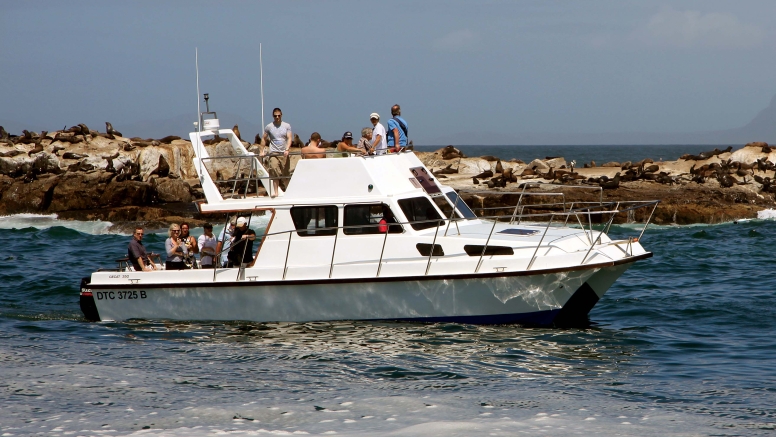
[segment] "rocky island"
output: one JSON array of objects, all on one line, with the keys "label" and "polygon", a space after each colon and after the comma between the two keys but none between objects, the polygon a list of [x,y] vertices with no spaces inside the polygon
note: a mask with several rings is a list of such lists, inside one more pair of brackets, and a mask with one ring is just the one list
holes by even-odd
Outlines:
[{"label": "rocky island", "polygon": [[[93,131],[83,124],[57,132],[24,132],[20,135],[10,135],[0,126],[0,215],[23,213],[57,214],[60,219],[95,220],[110,221],[123,228],[139,222],[151,227],[164,227],[168,223],[187,220],[196,225],[207,219],[199,215],[194,202],[204,198],[192,160],[194,154],[190,141],[174,136],[159,139],[125,138],[107,122],[105,132]],[[685,155],[677,161],[658,162],[648,159],[638,162],[587,163],[576,167],[561,157],[539,158],[526,162],[517,160],[503,161],[493,156],[467,157],[452,145],[433,152],[415,152],[430,170],[444,183],[464,192],[464,197],[475,209],[515,204],[519,192],[534,190],[563,192],[568,201],[616,198],[620,200],[662,200],[652,220],[659,224],[711,223],[756,217],[758,210],[774,207],[776,150],[758,142],[721,150],[717,149],[695,155]],[[231,148],[228,143],[215,140],[206,145],[213,156]],[[261,145],[243,142],[248,150],[257,151]],[[302,145],[297,136],[292,153]],[[583,191],[577,187],[591,187],[596,189]],[[292,156],[292,168],[299,158]]]}]

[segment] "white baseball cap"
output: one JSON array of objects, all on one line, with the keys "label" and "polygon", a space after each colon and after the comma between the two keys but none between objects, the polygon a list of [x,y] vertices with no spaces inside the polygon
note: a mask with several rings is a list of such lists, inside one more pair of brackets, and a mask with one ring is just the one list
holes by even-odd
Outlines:
[{"label": "white baseball cap", "polygon": [[241,226],[242,225],[247,224],[247,221],[245,217],[239,217],[236,222],[237,226]]},{"label": "white baseball cap", "polygon": [[380,117],[378,113],[371,113],[370,116],[370,120],[373,119],[380,119]]}]

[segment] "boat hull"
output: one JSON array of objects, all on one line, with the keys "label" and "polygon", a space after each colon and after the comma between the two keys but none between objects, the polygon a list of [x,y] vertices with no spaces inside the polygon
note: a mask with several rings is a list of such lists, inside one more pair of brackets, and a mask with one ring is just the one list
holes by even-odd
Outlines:
[{"label": "boat hull", "polygon": [[374,278],[357,280],[297,281],[206,283],[185,285],[159,284],[132,285],[116,284],[82,284],[82,308],[90,309],[87,318],[101,320],[154,319],[189,320],[238,320],[260,322],[293,322],[351,320],[407,320],[425,322],[452,322],[478,324],[518,323],[543,326],[570,326],[585,322],[590,310],[611,285],[633,262],[567,271],[514,275],[467,277]]}]

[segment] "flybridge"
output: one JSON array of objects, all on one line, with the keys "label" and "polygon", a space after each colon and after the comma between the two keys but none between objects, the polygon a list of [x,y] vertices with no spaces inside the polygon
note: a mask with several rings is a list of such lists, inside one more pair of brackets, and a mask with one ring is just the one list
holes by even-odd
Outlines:
[{"label": "flybridge", "polygon": [[[293,153],[287,158],[297,162],[291,177],[271,177],[260,156],[248,151],[242,143],[230,129],[220,129],[217,119],[208,119],[202,124],[209,129],[189,133],[195,153],[195,166],[208,203],[200,205],[203,212],[212,211],[247,203],[264,206],[315,201],[326,198],[348,199],[359,198],[365,200],[416,192],[436,196],[442,193],[434,178],[414,153],[406,152],[376,156],[357,156],[349,153],[347,158],[306,159],[298,153]],[[217,136],[224,140],[220,146],[213,148],[218,154],[212,156],[204,142]],[[287,185],[285,190],[279,187],[275,191],[272,180],[281,180]],[[344,152],[331,152],[340,155]]]}]

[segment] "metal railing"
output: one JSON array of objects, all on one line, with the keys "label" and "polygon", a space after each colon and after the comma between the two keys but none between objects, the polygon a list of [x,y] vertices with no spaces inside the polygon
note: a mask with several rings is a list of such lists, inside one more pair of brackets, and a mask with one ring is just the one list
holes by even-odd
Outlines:
[{"label": "metal railing", "polygon": [[[281,157],[283,154],[273,154],[259,155],[254,154],[250,155],[223,155],[207,157],[201,159],[212,179],[222,196],[227,196],[231,198],[245,198],[252,192],[258,194],[261,185],[272,199],[279,194],[272,189],[272,181],[290,180],[293,176],[270,176],[268,171],[264,164],[271,157]],[[324,154],[326,158],[333,157],[341,157],[348,158],[353,157],[373,159],[389,154],[375,155],[346,151],[331,151],[327,150],[323,152],[306,153],[298,152],[289,152],[287,159],[293,156],[299,156],[303,159],[322,159],[318,158],[306,157],[306,155],[317,155]],[[220,178],[214,165],[207,166],[208,162],[218,162],[224,160],[236,161],[232,168],[224,169],[234,177]]]},{"label": "metal railing", "polygon": [[[589,246],[579,265],[585,265],[595,246],[599,244],[603,235],[609,231],[616,216],[623,213],[627,214],[632,211],[652,207],[642,229],[637,237],[629,236],[624,248],[619,246],[624,242],[616,241],[612,243],[628,257],[633,256],[633,243],[641,240],[649,224],[660,201],[653,201],[627,201],[600,203],[596,202],[575,202],[576,205],[585,204],[587,206],[566,209],[565,203],[551,205],[563,205],[563,211],[553,212],[522,214],[518,216],[520,220],[528,219],[535,220],[536,226],[541,223],[540,219],[547,219],[542,235],[535,247],[531,246],[534,250],[525,270],[530,270],[538,257],[538,253],[549,231],[558,217],[565,218],[562,224],[555,227],[566,227],[570,217],[574,216],[587,238]],[[384,255],[388,240],[388,236],[396,226],[427,224],[432,223],[436,226],[426,261],[425,276],[429,274],[441,226],[446,225],[445,236],[452,223],[465,222],[467,218],[453,217],[455,208],[450,217],[401,222],[395,221],[384,225],[378,224],[354,225],[317,228],[314,231],[333,231],[333,243],[329,266],[328,278],[333,277],[339,231],[358,229],[374,229],[379,231],[371,235],[377,235],[384,233],[379,259],[377,263],[375,277],[380,277],[384,263]],[[492,220],[493,224],[472,272],[478,273],[481,268],[497,224],[502,221],[512,225],[516,216],[512,207],[480,208],[489,210],[510,208],[513,212],[508,215],[495,215],[476,217],[480,220]],[[283,281],[287,278],[289,257],[292,247],[293,233],[307,232],[307,229],[292,229],[278,232],[267,233],[262,236],[259,249],[264,245],[269,237],[276,237],[287,234],[288,238],[282,276]],[[593,216],[605,217],[600,232],[595,236]],[[237,271],[237,280],[242,280],[244,273],[244,266],[234,267]],[[231,249],[224,248],[214,255],[214,262],[218,263],[223,253]],[[212,280],[215,281],[219,270],[223,272],[223,268],[215,267]],[[582,221],[580,216],[588,216],[588,228]],[[386,226],[385,232],[379,232],[380,226]],[[443,255],[463,255],[466,252]],[[325,238],[325,236],[311,236],[311,238]],[[244,259],[246,244],[243,253],[240,259]],[[251,214],[248,221],[248,226],[253,215]],[[229,219],[224,225],[229,227]],[[258,253],[254,258],[255,263],[257,259]],[[221,243],[225,243],[225,236]]]},{"label": "metal railing", "polygon": [[[653,207],[638,237],[629,237],[625,250],[620,247],[618,242],[613,243],[628,256],[633,256],[633,243],[640,240],[643,236],[660,200],[650,201],[613,202],[561,212],[527,214],[523,217],[548,218],[542,234],[527,265],[526,270],[530,270],[537,259],[537,255],[556,217],[578,216],[581,214],[589,216],[599,215],[608,217],[597,237],[593,239],[595,231],[591,220],[589,230],[582,225],[589,242],[589,246],[585,255],[579,265],[585,265],[594,247],[599,244],[602,236],[611,226],[615,217],[619,214],[634,210]],[[436,219],[388,223],[389,226],[436,223],[434,234],[426,261],[425,276],[429,274],[440,227],[452,221],[466,221],[461,218],[440,218]],[[334,231],[333,235],[334,239],[330,261],[328,278],[332,277],[334,269],[339,229],[376,228],[381,225],[363,225],[337,226],[316,228],[316,232],[321,231]],[[282,278],[285,281],[288,273],[288,260],[292,245],[292,234],[299,232],[306,232],[308,229],[293,229],[265,234],[262,240],[262,245],[266,242],[268,237],[288,235]],[[508,220],[511,216],[496,215],[477,218],[494,221],[474,269],[474,273],[478,273],[481,267],[497,223],[501,220]],[[385,232],[376,271],[375,277],[380,277],[389,232]],[[633,205],[623,208],[619,207],[629,202]],[[443,255],[461,255],[466,252]],[[616,204],[614,209],[606,208]]]}]

